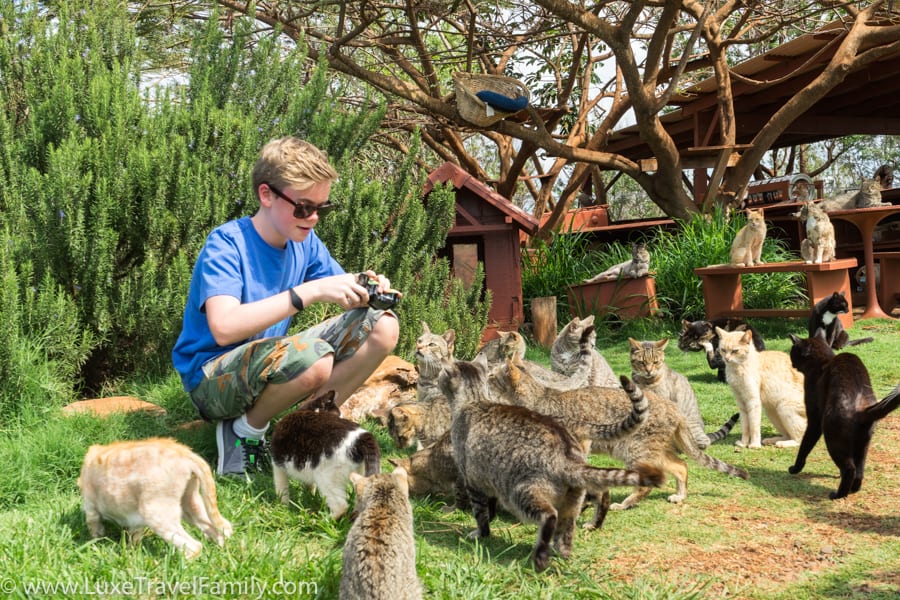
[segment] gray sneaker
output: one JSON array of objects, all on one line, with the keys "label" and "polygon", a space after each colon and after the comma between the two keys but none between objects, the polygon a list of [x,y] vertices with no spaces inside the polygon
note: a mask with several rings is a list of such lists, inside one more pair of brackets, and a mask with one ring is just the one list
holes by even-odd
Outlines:
[{"label": "gray sneaker", "polygon": [[233,426],[235,418],[217,422],[216,431],[216,436],[218,455],[217,474],[222,475],[245,475],[249,476],[265,468],[268,463],[268,454],[265,441],[239,437],[234,433]]}]

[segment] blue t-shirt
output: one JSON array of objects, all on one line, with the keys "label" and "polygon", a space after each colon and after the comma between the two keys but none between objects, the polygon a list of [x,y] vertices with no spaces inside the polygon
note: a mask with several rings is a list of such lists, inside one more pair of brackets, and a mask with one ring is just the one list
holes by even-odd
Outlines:
[{"label": "blue t-shirt", "polygon": [[195,263],[184,313],[182,330],[172,352],[173,362],[187,391],[191,391],[203,378],[201,367],[207,361],[251,340],[287,334],[291,318],[286,318],[247,340],[227,346],[219,346],[212,336],[205,312],[205,303],[208,298],[218,295],[228,295],[238,298],[242,304],[267,298],[306,281],[344,273],[343,269],[333,258],[323,243],[312,230],[302,243],[288,241],[286,248],[273,248],[257,233],[249,216],[223,224],[210,233]]}]

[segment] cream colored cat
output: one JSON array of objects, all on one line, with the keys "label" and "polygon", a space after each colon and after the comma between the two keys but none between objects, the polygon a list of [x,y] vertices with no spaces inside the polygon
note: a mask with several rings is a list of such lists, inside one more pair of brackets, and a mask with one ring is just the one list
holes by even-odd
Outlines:
[{"label": "cream colored cat", "polygon": [[[772,350],[757,351],[752,342],[752,333],[748,331],[729,332],[716,327],[716,332],[719,337],[719,352],[726,366],[726,377],[739,409],[742,432],[741,440],[735,445],[750,448],[760,448],[762,444],[773,444],[777,447],[797,447],[806,429],[806,411],[804,401],[804,376],[792,367],[789,354]],[[761,439],[761,415],[762,409],[781,436]]]},{"label": "cream colored cat", "polygon": [[232,525],[219,514],[216,499],[216,489],[209,464],[185,446],[169,438],[153,438],[145,440],[117,442],[107,445],[93,445],[87,450],[78,481],[83,501],[83,508],[91,537],[104,536],[103,518],[112,521],[128,531],[131,542],[138,542],[146,526],[171,544],[183,551],[186,557],[193,558],[200,554],[203,545],[183,529],[182,516],[221,546],[232,533]]},{"label": "cream colored cat", "polygon": [[746,209],[747,223],[738,231],[732,244],[730,256],[732,266],[751,266],[755,264],[762,264],[761,253],[767,230],[762,209]]}]

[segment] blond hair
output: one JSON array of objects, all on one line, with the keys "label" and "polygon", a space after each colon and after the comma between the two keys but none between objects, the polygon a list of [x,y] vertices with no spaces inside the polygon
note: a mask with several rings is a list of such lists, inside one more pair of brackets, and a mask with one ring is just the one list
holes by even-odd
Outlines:
[{"label": "blond hair", "polygon": [[252,182],[254,193],[258,194],[258,188],[263,183],[270,183],[279,188],[291,188],[297,190],[305,190],[316,184],[337,179],[337,172],[330,163],[326,154],[311,143],[295,137],[288,136],[269,141],[261,150],[252,173]]}]

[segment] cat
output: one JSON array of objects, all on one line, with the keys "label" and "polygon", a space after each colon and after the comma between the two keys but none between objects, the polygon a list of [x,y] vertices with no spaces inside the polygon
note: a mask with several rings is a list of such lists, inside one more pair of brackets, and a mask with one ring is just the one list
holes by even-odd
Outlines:
[{"label": "cat", "polygon": [[717,379],[722,382],[726,382],[725,371],[725,364],[718,352],[719,338],[715,331],[716,327],[729,331],[750,331],[755,348],[760,351],[765,350],[765,342],[756,330],[749,324],[739,319],[733,318],[719,318],[712,320],[699,320],[691,322],[682,319],[682,330],[679,335],[678,342],[679,349],[683,351],[705,351],[709,367],[717,370]]},{"label": "cat", "polygon": [[838,499],[860,490],[863,479],[868,448],[875,428],[875,423],[900,406],[900,384],[879,403],[874,396],[868,371],[858,356],[847,352],[836,356],[820,329],[816,335],[803,340],[791,334],[792,345],[790,355],[793,366],[805,375],[805,403],[808,420],[808,425],[802,439],[795,462],[788,470],[792,474],[799,474],[803,469],[808,455],[823,435],[828,453],[840,471],[840,482],[837,490],[829,493],[830,500]]},{"label": "cat", "polygon": [[453,356],[455,337],[455,330],[449,329],[440,335],[432,332],[427,323],[422,322],[423,332],[416,342],[416,364],[419,371],[415,401],[400,402],[388,411],[387,427],[398,448],[406,448],[415,443],[418,450],[436,442],[450,427],[450,407],[437,386],[437,377],[440,372],[441,362]]},{"label": "cat", "polygon": [[524,337],[516,331],[504,331],[499,333],[498,337],[487,342],[479,349],[477,354],[484,354],[489,363],[498,362],[516,355],[523,359],[525,358],[527,347]]},{"label": "cat", "polygon": [[552,370],[570,377],[576,375],[583,367],[583,362],[586,358],[583,354],[587,349],[590,353],[590,368],[585,385],[600,387],[619,387],[619,380],[606,360],[596,348],[596,333],[594,329],[594,314],[583,318],[575,317],[569,321],[557,335],[551,346],[550,359]]},{"label": "cat", "polygon": [[805,223],[806,238],[801,243],[800,253],[805,262],[809,264],[819,264],[823,262],[829,262],[835,259],[836,242],[834,228],[827,213],[816,203],[811,201],[806,201],[795,215],[800,221]]},{"label": "cat", "polygon": [[767,232],[767,228],[764,218],[762,209],[746,209],[747,222],[737,233],[732,243],[730,254],[731,265],[740,267],[763,263],[761,256],[763,246]]},{"label": "cat", "polygon": [[548,568],[552,547],[565,559],[571,555],[576,523],[586,491],[608,501],[609,487],[630,485],[659,486],[664,475],[656,468],[640,466],[633,470],[597,468],[589,465],[578,441],[556,420],[523,407],[494,403],[490,396],[487,385],[488,364],[483,356],[471,362],[446,362],[439,378],[441,388],[450,401],[453,413],[451,436],[454,454],[465,483],[478,529],[469,535],[481,538],[490,536],[490,522],[495,515],[498,503],[522,521],[538,524],[537,540],[531,556],[535,570],[539,572]]},{"label": "cat", "polygon": [[638,341],[629,337],[632,380],[644,390],[649,390],[664,398],[673,402],[687,422],[696,445],[702,450],[719,440],[725,438],[738,420],[739,414],[734,415],[718,430],[710,434],[706,434],[696,394],[685,376],[670,368],[665,361],[665,350],[669,342],[668,337],[658,341]]},{"label": "cat", "polygon": [[596,336],[592,325],[581,332],[581,338],[578,342],[577,355],[573,356],[569,371],[565,373],[560,373],[546,367],[537,362],[526,360],[524,350],[520,351],[525,345],[524,338],[516,332],[505,332],[501,337],[493,352],[487,353],[479,351],[478,355],[484,354],[490,364],[499,364],[508,359],[514,359],[523,368],[527,369],[531,375],[540,380],[549,387],[560,390],[574,389],[591,385],[591,381],[595,367],[594,362],[595,344]]},{"label": "cat", "polygon": [[407,457],[389,458],[388,460],[393,466],[404,468],[407,473],[410,494],[417,496],[439,495],[450,496],[455,496],[455,508],[464,509],[468,507],[468,499],[453,454],[451,436],[449,430],[434,443],[418,451]]},{"label": "cat", "polygon": [[[364,472],[367,476],[380,472],[381,451],[373,434],[352,421],[344,419],[330,412],[305,410],[296,410],[283,417],[275,424],[270,443],[270,453],[273,466],[273,479],[276,495],[282,503],[288,504],[290,500],[290,480],[295,479],[310,485],[322,494],[333,518],[338,519],[347,512],[348,506],[346,488],[351,472]],[[326,393],[333,398],[334,391]]]},{"label": "cat", "polygon": [[827,343],[835,350],[850,346],[873,341],[872,337],[862,338],[855,340],[850,340],[849,336],[837,315],[849,312],[849,305],[843,292],[833,292],[833,294],[824,298],[816,303],[813,308],[808,323],[808,333],[810,337],[814,336],[818,330],[822,330]]},{"label": "cat", "polygon": [[827,212],[860,208],[866,208],[882,206],[889,206],[890,203],[881,202],[881,185],[878,180],[863,178],[861,184],[859,191],[843,194],[830,199],[823,200],[820,207]]},{"label": "cat", "polygon": [[422,598],[422,586],[416,572],[416,551],[413,523],[413,511],[408,497],[409,491],[406,471],[400,467],[389,473],[380,473],[364,477],[354,472],[349,475],[356,491],[355,519],[347,535],[342,552],[342,570],[339,592],[340,600],[417,600]]},{"label": "cat", "polygon": [[651,255],[644,243],[636,242],[632,244],[632,258],[617,264],[588,279],[584,279],[582,283],[594,283],[606,281],[611,281],[623,278],[638,278],[646,276],[649,272],[650,261]]},{"label": "cat", "polygon": [[201,554],[202,545],[182,527],[183,516],[221,547],[233,531],[232,525],[219,512],[216,499],[216,487],[209,464],[187,447],[170,438],[151,438],[143,440],[114,442],[108,445],[92,445],[86,453],[78,480],[86,521],[93,538],[104,536],[103,519],[111,520],[128,531],[130,541],[137,543],[146,527],[183,552],[188,559]]},{"label": "cat", "polygon": [[893,186],[893,180],[894,170],[892,165],[888,164],[883,164],[874,172],[873,179],[877,181],[882,189],[891,189]]},{"label": "cat", "polygon": [[[673,403],[635,385],[626,377],[621,378],[621,388],[588,388],[566,391],[556,391],[542,385],[525,371],[519,370],[513,361],[507,361],[506,365],[494,367],[489,376],[489,386],[497,401],[524,406],[556,420],[591,452],[606,454],[625,462],[626,468],[634,468],[640,464],[646,464],[672,474],[676,481],[676,493],[668,497],[669,502],[678,503],[686,498],[687,464],[675,454],[676,447],[705,467],[746,479],[746,472],[707,455],[697,447],[686,421]],[[639,487],[622,502],[607,507],[615,509],[626,509],[635,505],[652,490],[648,487]],[[598,527],[605,513],[597,509],[594,522],[585,527]],[[626,416],[630,403],[632,412],[616,425],[615,420]],[[632,425],[638,418],[641,422],[636,426]]]},{"label": "cat", "polygon": [[[752,334],[748,331],[729,332],[717,327],[716,332],[719,337],[719,351],[726,366],[726,377],[739,409],[742,428],[741,439],[734,445],[753,449],[760,448],[762,444],[773,444],[777,447],[793,447],[798,445],[806,428],[806,413],[803,401],[803,375],[791,366],[790,357],[784,352],[772,350],[757,351],[752,342]],[[761,415],[762,409],[781,436],[761,439]]]}]

